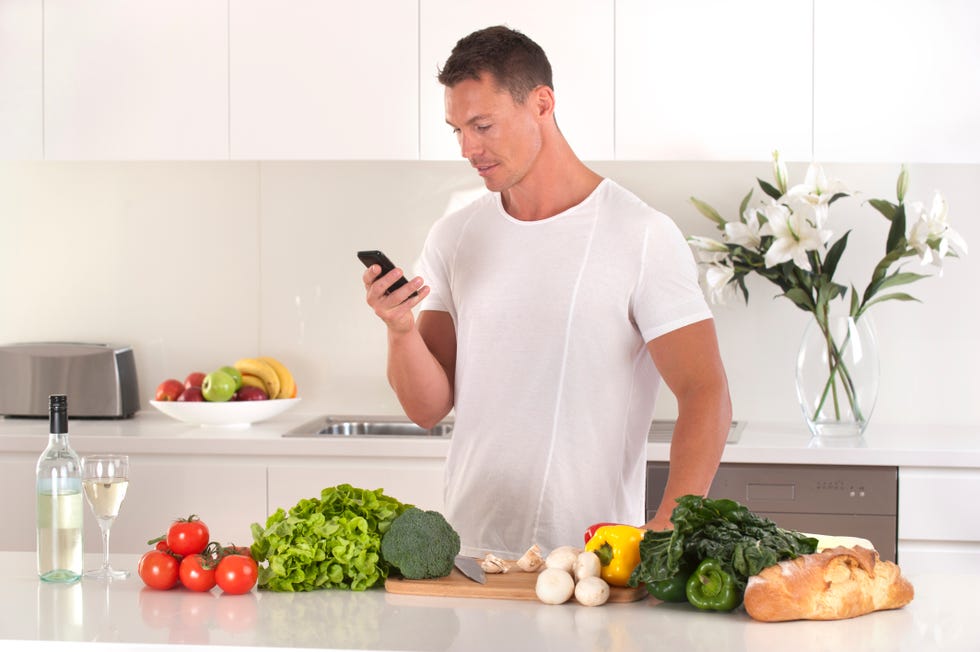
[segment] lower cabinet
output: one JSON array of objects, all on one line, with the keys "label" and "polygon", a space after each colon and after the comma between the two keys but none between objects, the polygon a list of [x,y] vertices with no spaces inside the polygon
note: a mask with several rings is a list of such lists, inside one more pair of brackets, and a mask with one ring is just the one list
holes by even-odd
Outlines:
[{"label": "lower cabinet", "polygon": [[946,572],[952,567],[965,574],[980,574],[980,524],[975,503],[976,496],[980,495],[980,471],[971,469],[958,469],[915,467],[904,467],[899,469],[899,495],[898,560],[904,573],[913,579],[917,573]]},{"label": "lower cabinet", "polygon": [[308,460],[294,464],[283,463],[268,467],[268,510],[270,514],[280,507],[287,510],[303,498],[318,498],[323,488],[346,483],[362,489],[383,489],[385,494],[405,503],[413,504],[421,509],[443,511],[443,459],[425,458],[402,459],[390,458],[326,458],[313,464]]}]

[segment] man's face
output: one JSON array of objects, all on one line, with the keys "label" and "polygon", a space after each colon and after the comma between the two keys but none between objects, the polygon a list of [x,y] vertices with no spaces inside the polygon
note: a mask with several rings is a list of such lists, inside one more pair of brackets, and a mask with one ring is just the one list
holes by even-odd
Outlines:
[{"label": "man's face", "polygon": [[540,126],[535,111],[532,93],[523,105],[516,103],[508,91],[497,87],[492,75],[484,74],[480,80],[466,80],[445,89],[446,121],[452,127],[460,145],[462,157],[467,158],[483,179],[487,188],[492,191],[505,191],[521,181],[533,165],[541,146]]}]

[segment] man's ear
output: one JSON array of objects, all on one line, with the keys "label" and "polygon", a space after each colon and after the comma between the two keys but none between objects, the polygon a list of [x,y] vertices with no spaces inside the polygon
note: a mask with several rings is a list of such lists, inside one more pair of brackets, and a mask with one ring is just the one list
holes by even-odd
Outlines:
[{"label": "man's ear", "polygon": [[555,102],[554,91],[549,87],[545,85],[540,85],[531,91],[528,99],[532,104],[538,118],[550,118],[554,115]]}]

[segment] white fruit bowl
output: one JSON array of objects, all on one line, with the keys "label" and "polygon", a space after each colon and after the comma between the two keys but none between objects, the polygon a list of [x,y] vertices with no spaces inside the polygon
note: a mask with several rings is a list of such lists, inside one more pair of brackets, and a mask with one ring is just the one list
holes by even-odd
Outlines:
[{"label": "white fruit bowl", "polygon": [[287,399],[262,400],[254,401],[235,401],[215,403],[208,402],[148,401],[151,405],[166,415],[183,422],[200,426],[247,427],[254,423],[264,421],[279,415],[290,409],[300,402],[299,398]]}]

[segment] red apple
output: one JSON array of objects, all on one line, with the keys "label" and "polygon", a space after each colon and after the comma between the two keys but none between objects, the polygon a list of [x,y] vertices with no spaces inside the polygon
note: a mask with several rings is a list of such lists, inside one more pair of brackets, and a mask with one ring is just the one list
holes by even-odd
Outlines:
[{"label": "red apple", "polygon": [[238,390],[236,400],[241,401],[268,400],[268,394],[260,388],[249,385],[245,385]]},{"label": "red apple", "polygon": [[184,388],[197,387],[202,387],[205,374],[201,372],[191,372],[186,378],[184,382]]},{"label": "red apple", "polygon": [[204,401],[203,393],[200,387],[187,387],[179,396],[178,401],[195,402],[199,402]]},{"label": "red apple", "polygon": [[179,380],[173,379],[167,379],[159,384],[156,389],[155,398],[156,401],[176,401],[184,390],[184,386]]}]

